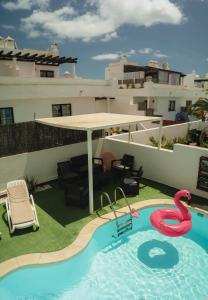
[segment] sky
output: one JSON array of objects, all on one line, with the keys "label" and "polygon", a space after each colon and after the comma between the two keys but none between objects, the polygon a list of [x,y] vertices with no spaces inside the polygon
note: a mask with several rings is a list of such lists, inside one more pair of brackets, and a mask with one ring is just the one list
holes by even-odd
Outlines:
[{"label": "sky", "polygon": [[[11,35],[15,40],[18,48],[30,48],[42,50],[49,50],[51,42],[56,41],[59,47],[60,55],[78,57],[77,74],[82,77],[104,79],[105,67],[110,63],[115,62],[125,55],[129,61],[144,65],[152,58],[160,63],[169,62],[170,69],[183,72],[187,74],[195,70],[200,74],[208,73],[208,40],[207,36],[208,20],[208,0],[86,0],[16,0],[10,1],[0,0],[0,36],[6,37]],[[62,73],[66,70],[71,71],[69,65],[65,64],[62,68]]]}]

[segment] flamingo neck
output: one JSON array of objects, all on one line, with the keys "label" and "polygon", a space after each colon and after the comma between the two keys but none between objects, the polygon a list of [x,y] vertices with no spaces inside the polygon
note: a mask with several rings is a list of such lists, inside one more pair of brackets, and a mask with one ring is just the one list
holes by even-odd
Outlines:
[{"label": "flamingo neck", "polygon": [[181,191],[180,191],[176,193],[174,199],[174,201],[176,205],[179,209],[184,219],[188,219],[189,217],[189,213],[188,209],[184,206],[180,200],[180,199],[182,195]]}]

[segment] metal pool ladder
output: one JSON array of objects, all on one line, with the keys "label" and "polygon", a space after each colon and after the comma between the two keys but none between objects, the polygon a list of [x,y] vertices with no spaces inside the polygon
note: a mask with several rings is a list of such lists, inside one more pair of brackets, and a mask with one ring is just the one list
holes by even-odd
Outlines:
[{"label": "metal pool ladder", "polygon": [[[118,237],[124,233],[129,230],[132,230],[133,224],[131,212],[131,208],[129,203],[123,190],[121,187],[116,187],[114,191],[114,201],[111,201],[109,194],[106,192],[102,192],[101,197],[101,209],[103,206],[103,198],[104,196],[107,198],[111,209],[114,214],[115,218],[117,231],[117,235]],[[118,216],[114,207],[114,203],[115,205],[117,202],[117,193],[119,190],[122,194],[129,209],[129,217],[127,220],[120,222]]]}]

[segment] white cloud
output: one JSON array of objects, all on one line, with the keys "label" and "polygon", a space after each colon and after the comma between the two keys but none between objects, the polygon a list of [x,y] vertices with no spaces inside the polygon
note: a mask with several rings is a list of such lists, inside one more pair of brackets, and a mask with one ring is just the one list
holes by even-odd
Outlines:
[{"label": "white cloud", "polygon": [[131,50],[127,52],[127,56],[134,55],[136,54],[136,50],[132,49]]},{"label": "white cloud", "polygon": [[111,32],[113,33],[109,33],[104,36],[105,37],[101,39],[101,41],[106,42],[107,42],[113,39],[113,38],[117,38],[118,37],[117,32]]},{"label": "white cloud", "polygon": [[120,58],[120,54],[118,53],[106,53],[98,55],[92,57],[93,60],[101,61],[106,60],[118,60]]},{"label": "white cloud", "polygon": [[158,58],[167,58],[168,56],[168,55],[161,53],[160,50],[156,50],[154,53],[154,56]]},{"label": "white cloud", "polygon": [[132,49],[126,52],[119,51],[112,53],[105,53],[93,56],[92,59],[95,60],[99,61],[106,60],[116,60],[126,58],[136,54],[136,50]]},{"label": "white cloud", "polygon": [[144,49],[140,49],[139,48],[138,53],[143,55],[147,55],[151,53],[152,53],[153,49],[149,48],[142,48]]},{"label": "white cloud", "polygon": [[15,28],[15,26],[6,24],[4,24],[1,26],[3,29],[10,30],[14,30]]},{"label": "white cloud", "polygon": [[[124,52],[120,51],[109,53],[104,53],[90,57],[94,60],[100,61],[105,60],[118,60],[126,57],[130,57],[133,55],[144,54],[148,54],[152,53],[155,57],[163,59],[168,58],[168,55],[161,53],[161,51],[159,50],[154,50],[151,48],[143,48],[145,49],[140,49],[138,50],[132,49],[128,51]],[[206,58],[207,63],[208,62],[208,58]]]},{"label": "white cloud", "polygon": [[[117,37],[117,30],[124,25],[139,26],[144,26],[148,27],[159,23],[166,24],[172,24],[176,25],[182,23],[184,19],[183,13],[179,7],[170,0],[127,0],[129,2],[117,0],[86,0],[83,5],[85,11],[82,15],[80,11],[76,11],[72,6],[72,0],[71,4],[55,11],[49,11],[42,13],[42,11],[33,11],[31,15],[23,19],[22,22],[24,30],[32,37],[34,32],[39,32],[39,34],[50,34],[62,39],[80,39],[84,41],[89,41],[98,38],[104,41],[108,41]],[[67,13],[68,9],[73,10],[75,14]],[[30,0],[33,2],[43,2],[43,0]],[[24,1],[29,2],[29,0],[17,0],[18,3]],[[56,13],[62,11],[62,13]]]},{"label": "white cloud", "polygon": [[50,0],[18,0],[14,1],[10,1],[4,2],[2,3],[2,7],[9,10],[29,10],[33,8],[33,7],[37,7],[43,10],[48,8],[50,3]]},{"label": "white cloud", "polygon": [[[66,19],[72,15],[76,14],[75,13],[74,9],[71,7],[64,7],[62,8],[57,10],[53,12],[45,11],[35,10],[30,17],[22,19],[22,27],[24,31],[28,32],[28,35],[33,38],[33,37],[37,37],[41,35],[47,35],[53,33],[57,35],[59,37],[64,37],[65,35],[64,31],[66,30],[67,23]],[[58,26],[60,18],[62,21],[60,25],[61,26]],[[54,28],[53,27],[53,26],[57,26],[58,27]]]}]

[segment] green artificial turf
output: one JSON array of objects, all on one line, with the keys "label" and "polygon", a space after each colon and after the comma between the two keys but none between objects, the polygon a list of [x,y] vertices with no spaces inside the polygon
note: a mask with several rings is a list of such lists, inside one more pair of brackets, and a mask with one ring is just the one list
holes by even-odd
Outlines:
[{"label": "green artificial turf", "polygon": [[[70,244],[76,237],[84,225],[97,216],[96,213],[89,215],[88,210],[84,210],[72,207],[66,207],[64,203],[64,194],[62,189],[60,189],[57,183],[52,183],[53,188],[45,191],[39,192],[34,195],[40,227],[38,231],[33,231],[33,229],[29,228],[22,230],[17,230],[11,237],[7,223],[6,209],[4,205],[0,205],[0,230],[2,233],[2,238],[0,241],[0,262],[19,255],[30,253],[55,251],[63,248]],[[170,187],[147,180],[143,179],[140,185],[140,193],[138,196],[128,198],[130,203],[144,200],[162,198],[172,198],[176,190]],[[95,209],[98,209],[100,204],[100,195],[101,191],[96,191],[94,195],[95,203]],[[112,184],[105,187],[103,191],[107,191],[112,198],[115,185]],[[200,205],[205,205],[206,200],[198,197],[194,197],[193,200]],[[121,199],[117,203],[117,208],[126,206],[125,200]],[[101,214],[111,211],[108,205],[98,213]],[[202,207],[208,209],[208,206]]]}]

